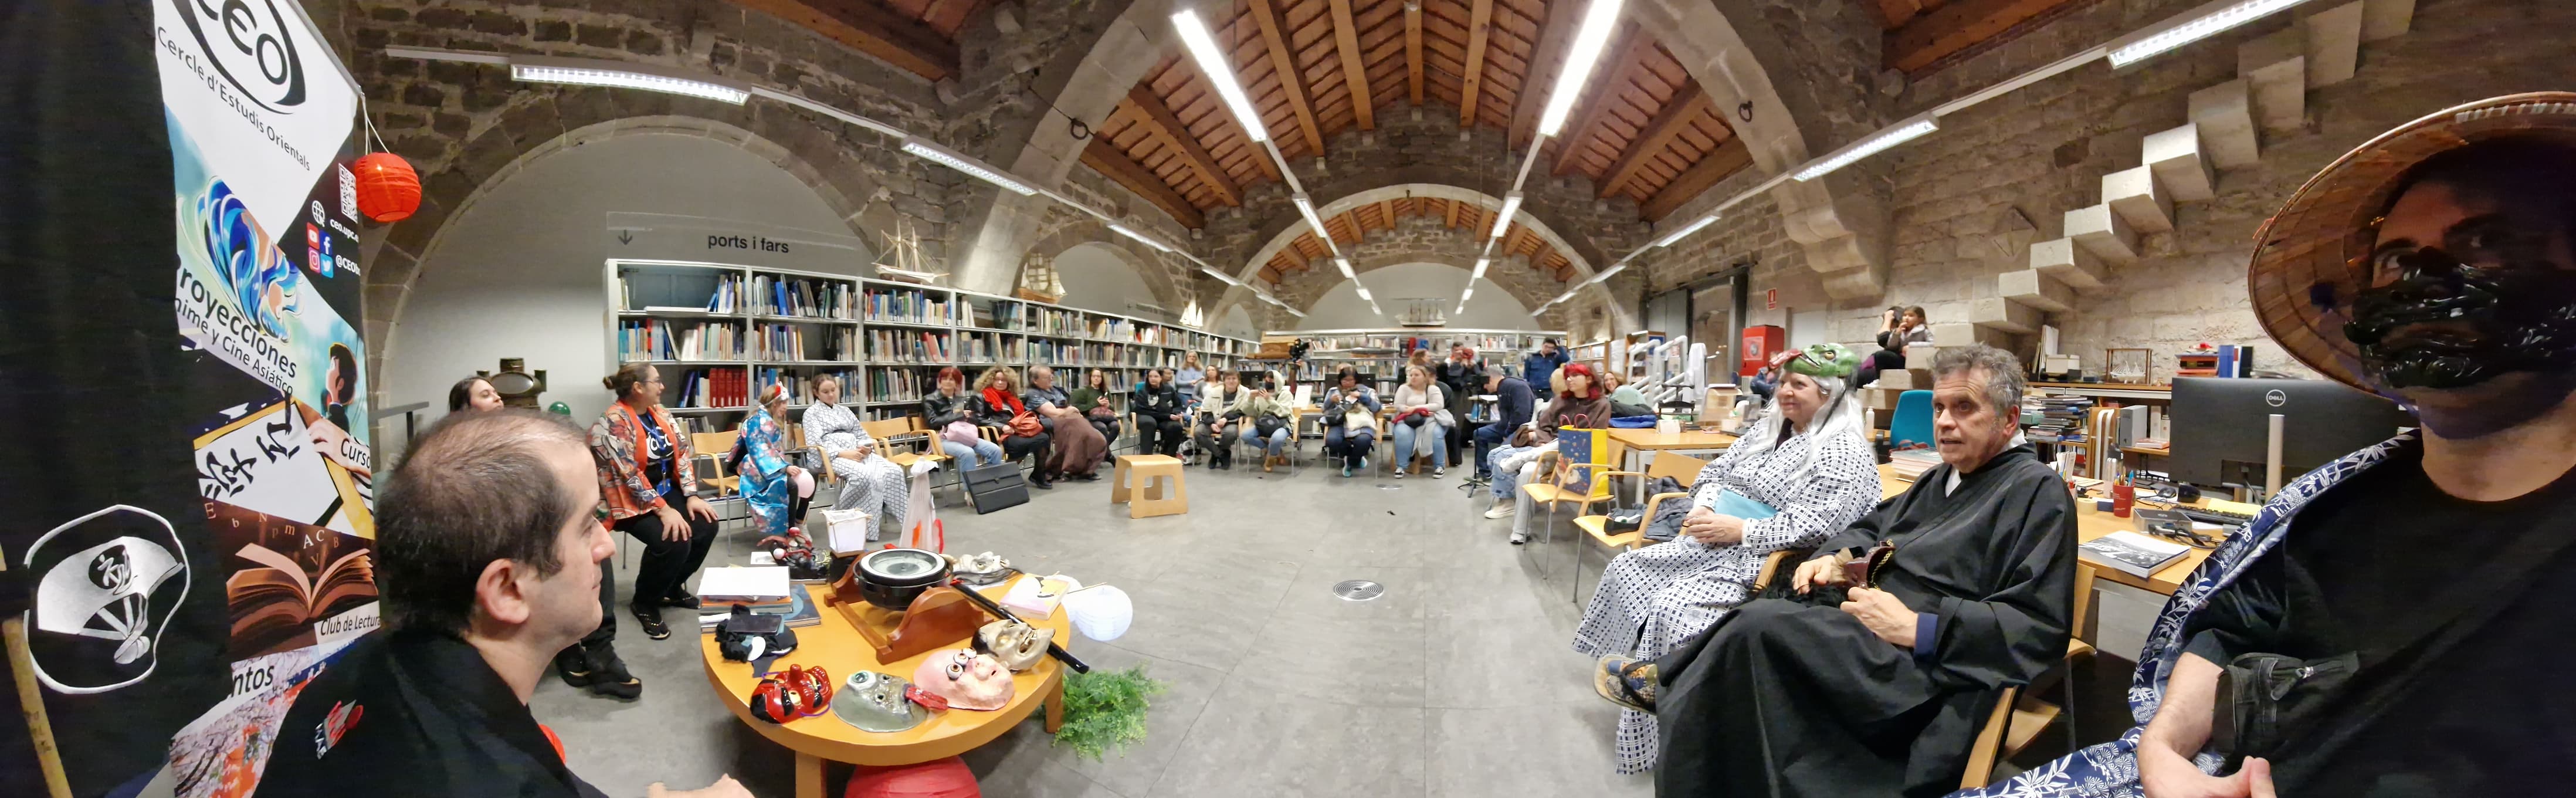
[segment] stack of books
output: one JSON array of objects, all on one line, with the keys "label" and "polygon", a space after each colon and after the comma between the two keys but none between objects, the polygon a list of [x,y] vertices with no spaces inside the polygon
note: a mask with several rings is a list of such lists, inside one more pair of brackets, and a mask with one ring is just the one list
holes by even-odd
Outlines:
[{"label": "stack of books", "polygon": [[2026,437],[2033,441],[2056,442],[2078,442],[2083,440],[2084,413],[2092,407],[2093,401],[2089,397],[2048,395],[2024,398],[2023,414],[2026,425]]},{"label": "stack of books", "polygon": [[2113,569],[2145,579],[2184,556],[2189,546],[2122,529],[2078,545],[2080,559],[2095,566]]},{"label": "stack of books", "polygon": [[1927,449],[1911,449],[1891,453],[1889,462],[1892,471],[1898,478],[1908,481],[1913,481],[1923,473],[1943,463],[1936,451]]}]

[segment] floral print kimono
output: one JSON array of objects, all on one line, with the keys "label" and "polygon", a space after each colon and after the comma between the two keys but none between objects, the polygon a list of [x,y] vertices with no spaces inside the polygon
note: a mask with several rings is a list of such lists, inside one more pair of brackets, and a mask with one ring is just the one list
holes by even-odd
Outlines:
[{"label": "floral print kimono", "polygon": [[742,492],[751,511],[759,518],[761,536],[784,535],[794,522],[790,512],[796,493],[795,482],[786,471],[790,462],[783,448],[784,429],[764,408],[751,413],[742,425],[741,444],[744,453],[743,462],[735,464]]}]

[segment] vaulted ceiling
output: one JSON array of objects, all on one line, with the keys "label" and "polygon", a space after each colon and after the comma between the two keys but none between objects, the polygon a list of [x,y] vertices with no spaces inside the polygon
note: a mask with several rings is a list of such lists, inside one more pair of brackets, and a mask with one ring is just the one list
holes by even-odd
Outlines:
[{"label": "vaulted ceiling", "polygon": [[1999,45],[2062,14],[2098,0],[1860,0],[1875,12],[1886,31],[1882,51],[1885,66],[1912,75],[1926,73]]},{"label": "vaulted ceiling", "polygon": [[812,30],[832,40],[934,81],[948,78],[960,70],[958,31],[984,11],[990,0],[731,0],[734,4],[773,15]]},{"label": "vaulted ceiling", "polygon": [[[1439,198],[1406,196],[1360,206],[1326,219],[1323,224],[1336,243],[1347,246],[1359,243],[1369,230],[1394,229],[1401,218],[1411,216],[1435,217],[1446,227],[1466,230],[1477,236],[1489,232],[1495,220],[1495,209],[1468,202]],[[1514,255],[1526,256],[1532,267],[1561,283],[1575,275],[1571,261],[1537,233],[1516,222],[1509,226],[1494,256],[1498,260]],[[1300,234],[1263,264],[1258,276],[1275,284],[1307,268],[1334,268],[1326,260],[1328,250],[1310,230]],[[1506,268],[1499,263],[1490,268]]]}]

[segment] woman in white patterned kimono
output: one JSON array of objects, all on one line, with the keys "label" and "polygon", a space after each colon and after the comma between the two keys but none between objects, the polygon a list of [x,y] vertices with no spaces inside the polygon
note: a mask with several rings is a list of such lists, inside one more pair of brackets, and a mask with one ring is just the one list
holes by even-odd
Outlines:
[{"label": "woman in white patterned kimono", "polygon": [[[1695,478],[1692,509],[1677,539],[1621,554],[1606,568],[1573,641],[1574,650],[1590,656],[1660,657],[1674,644],[1704,630],[1745,600],[1767,556],[1774,551],[1809,547],[1850,525],[1881,500],[1881,486],[1856,400],[1847,383],[1859,359],[1839,345],[1823,344],[1791,352],[1773,411]],[[1636,773],[1655,765],[1657,730],[1655,715],[1624,709],[1616,738],[1620,773]]]},{"label": "woman in white patterned kimono", "polygon": [[816,402],[802,416],[807,439],[819,447],[842,486],[833,505],[834,509],[856,509],[868,512],[867,539],[872,542],[903,530],[909,503],[909,485],[902,468],[876,452],[876,443],[849,409],[837,404],[841,389],[835,377],[817,377],[813,391]]}]

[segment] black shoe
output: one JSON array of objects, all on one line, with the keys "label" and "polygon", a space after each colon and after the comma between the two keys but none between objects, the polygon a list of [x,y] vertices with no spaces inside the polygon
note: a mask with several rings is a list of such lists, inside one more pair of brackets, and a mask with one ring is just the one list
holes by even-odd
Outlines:
[{"label": "black shoe", "polygon": [[1029,484],[1033,487],[1043,490],[1051,490],[1053,486],[1052,482],[1044,478],[1030,480]]},{"label": "black shoe", "polygon": [[1079,481],[1086,482],[1098,482],[1102,477],[1096,472],[1086,473],[1072,478]]},{"label": "black shoe", "polygon": [[661,601],[661,606],[668,607],[678,607],[696,609],[702,606],[700,599],[682,588],[674,587]]},{"label": "black shoe", "polygon": [[595,647],[585,645],[578,648],[585,649],[585,657],[593,666],[592,679],[588,687],[591,692],[624,700],[633,700],[641,696],[641,681],[631,674],[615,652],[612,643],[604,642]]},{"label": "black shoe", "polygon": [[639,622],[643,631],[649,638],[657,640],[666,639],[671,636],[671,630],[663,620],[658,607],[630,605],[630,610]]},{"label": "black shoe", "polygon": [[599,678],[594,667],[581,644],[576,643],[560,652],[554,657],[554,664],[559,675],[566,684],[576,688],[590,687]]}]

